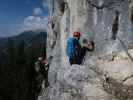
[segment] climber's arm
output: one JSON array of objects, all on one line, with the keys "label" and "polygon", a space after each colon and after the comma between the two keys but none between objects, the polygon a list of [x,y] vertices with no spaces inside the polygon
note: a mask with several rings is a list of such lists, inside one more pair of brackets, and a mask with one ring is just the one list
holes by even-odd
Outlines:
[{"label": "climber's arm", "polygon": [[84,43],[83,46],[84,47],[88,48],[87,49],[87,51],[94,51],[94,46],[95,48],[94,43],[93,41],[89,41],[91,42]]}]

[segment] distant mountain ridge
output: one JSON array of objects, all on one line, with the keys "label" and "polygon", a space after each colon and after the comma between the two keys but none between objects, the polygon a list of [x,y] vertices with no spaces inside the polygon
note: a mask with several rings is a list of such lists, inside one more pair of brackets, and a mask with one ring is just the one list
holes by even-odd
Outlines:
[{"label": "distant mountain ridge", "polygon": [[16,44],[21,43],[19,42],[23,41],[27,44],[34,42],[32,41],[37,41],[35,42],[40,41],[45,41],[47,36],[47,32],[43,30],[38,30],[34,31],[25,31],[21,33],[18,35],[13,36],[9,37],[0,37],[0,48],[5,48],[5,47],[7,43],[8,39],[10,39],[14,40]]},{"label": "distant mountain ridge", "polygon": [[15,36],[9,37],[1,37],[0,40],[0,61],[3,57],[3,52],[5,55],[6,51],[7,47],[8,49],[8,40],[13,40],[15,44],[16,48],[18,48],[18,46],[23,40],[25,44],[25,49],[27,53],[27,49],[34,47],[36,49],[43,49],[41,48],[45,49],[47,48],[43,48],[46,46],[47,32],[45,31],[25,31],[20,34]]}]

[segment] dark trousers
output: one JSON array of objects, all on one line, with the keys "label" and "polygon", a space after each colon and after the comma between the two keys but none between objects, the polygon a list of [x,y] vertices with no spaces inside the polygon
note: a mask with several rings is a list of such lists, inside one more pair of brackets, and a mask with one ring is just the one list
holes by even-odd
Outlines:
[{"label": "dark trousers", "polygon": [[48,87],[49,86],[48,77],[48,71],[46,71],[43,75],[45,82],[45,87]]},{"label": "dark trousers", "polygon": [[81,65],[84,58],[86,54],[86,51],[90,51],[85,47],[84,47],[82,48],[81,48],[77,50],[75,51],[77,51],[76,54],[75,54],[71,57],[69,59],[70,64],[73,65],[71,64],[76,64]]},{"label": "dark trousers", "polygon": [[70,65],[75,64],[81,65],[80,64],[82,63],[82,59],[79,57],[72,57],[74,58],[69,58]]}]

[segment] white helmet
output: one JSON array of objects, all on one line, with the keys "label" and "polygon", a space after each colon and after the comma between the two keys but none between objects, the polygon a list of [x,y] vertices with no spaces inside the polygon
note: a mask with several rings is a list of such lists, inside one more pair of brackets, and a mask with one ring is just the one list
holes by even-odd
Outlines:
[{"label": "white helmet", "polygon": [[42,57],[38,57],[38,59],[40,62],[43,58]]}]

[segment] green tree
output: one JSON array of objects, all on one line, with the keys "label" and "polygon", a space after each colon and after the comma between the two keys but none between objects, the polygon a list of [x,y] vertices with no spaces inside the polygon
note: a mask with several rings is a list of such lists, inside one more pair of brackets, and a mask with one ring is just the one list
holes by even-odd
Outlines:
[{"label": "green tree", "polygon": [[21,67],[24,67],[22,66],[26,65],[26,61],[25,48],[25,42],[23,41],[21,41],[17,48],[18,48],[17,53],[17,65]]},{"label": "green tree", "polygon": [[10,82],[13,82],[14,85],[16,85],[17,78],[16,77],[16,71],[17,73],[16,66],[17,66],[16,63],[16,58],[17,60],[16,56],[17,50],[16,52],[16,47],[14,41],[15,40],[13,40],[9,38],[7,44],[7,51],[6,49],[7,55],[6,53],[7,57],[7,63],[4,67],[4,71],[6,71],[4,73],[6,77],[6,79],[11,80]]},{"label": "green tree", "polygon": [[27,87],[28,83],[27,79],[28,81],[27,76],[27,67],[26,58],[25,47],[25,43],[26,42],[22,41],[18,44],[17,49],[17,69],[16,67],[17,71],[17,81],[19,89],[18,87],[17,90],[17,94],[18,92],[17,97],[18,100],[22,100],[22,99],[26,98],[27,93],[27,89],[25,89],[29,87]]},{"label": "green tree", "polygon": [[13,69],[16,65],[16,47],[14,42],[15,41],[9,38],[8,40],[7,47],[7,54],[8,58],[7,56],[8,60],[8,66],[13,67]]},{"label": "green tree", "polygon": [[[5,87],[6,92],[4,92],[8,94],[8,92],[13,91],[11,93],[13,94],[14,91],[16,91],[17,81],[17,68],[16,70],[17,63],[16,62],[17,58],[16,57],[17,51],[15,43],[13,39],[9,38],[7,44],[6,54],[7,58],[7,62],[4,66],[4,73],[3,74],[5,79],[3,79],[3,87]],[[11,96],[10,98],[12,99],[14,97]],[[9,89],[9,88],[6,87],[13,87]]]}]

